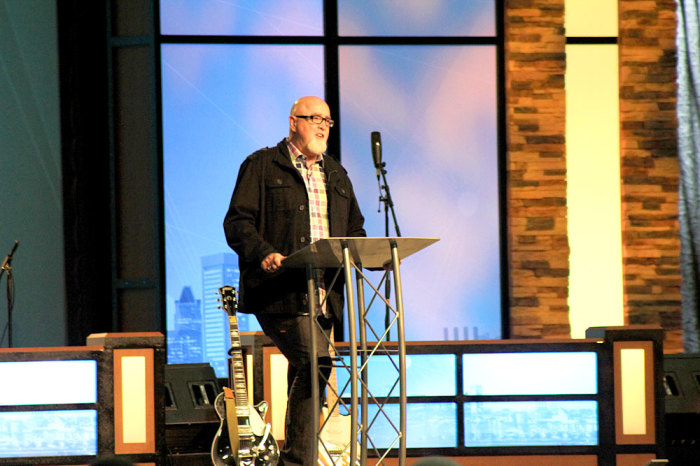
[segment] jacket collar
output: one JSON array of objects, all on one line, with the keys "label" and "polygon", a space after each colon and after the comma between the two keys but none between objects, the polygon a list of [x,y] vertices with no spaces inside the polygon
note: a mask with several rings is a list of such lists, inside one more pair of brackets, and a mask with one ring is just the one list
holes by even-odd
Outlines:
[{"label": "jacket collar", "polygon": [[[277,144],[277,150],[274,156],[274,162],[293,171],[299,178],[301,181],[301,176],[296,168],[293,164],[291,158],[286,142],[286,137]],[[328,187],[329,188],[334,185],[338,175],[335,174],[340,168],[334,158],[326,154],[324,157],[324,169]]]},{"label": "jacket collar", "polygon": [[286,144],[286,138],[280,141],[277,145],[277,151],[275,154],[274,161],[279,164],[292,169],[296,170],[291,160],[291,154],[290,154]]}]

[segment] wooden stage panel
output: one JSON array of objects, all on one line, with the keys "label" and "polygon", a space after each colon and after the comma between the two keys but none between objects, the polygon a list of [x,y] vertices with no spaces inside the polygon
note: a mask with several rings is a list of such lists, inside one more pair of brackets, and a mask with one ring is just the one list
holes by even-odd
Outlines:
[{"label": "wooden stage panel", "polygon": [[[618,464],[626,466],[644,466],[652,459],[667,458],[663,442],[663,403],[664,393],[662,381],[663,331],[657,326],[632,325],[621,327],[604,327],[588,329],[586,340],[509,340],[456,342],[407,342],[407,357],[424,357],[447,354],[455,355],[456,367],[449,368],[458,374],[454,382],[456,395],[416,392],[408,397],[408,407],[431,403],[440,404],[453,403],[457,406],[455,446],[419,444],[408,445],[407,464],[411,465],[423,458],[445,455],[457,464],[478,465],[588,466]],[[478,444],[471,442],[467,407],[516,404],[521,413],[528,404],[539,403],[550,407],[564,403],[587,403],[596,406],[594,415],[581,418],[589,424],[576,424],[577,430],[594,436],[592,443],[586,435],[571,441],[571,435],[562,437],[562,444],[546,445],[531,437],[517,443],[510,434],[507,443],[497,435],[492,443]],[[282,384],[285,371],[272,369],[271,359],[276,353],[276,348],[262,335],[242,335],[247,354],[252,355],[254,369],[249,372],[256,402],[266,399],[271,405],[273,429],[283,424],[285,400],[274,395],[272,388]],[[512,361],[531,358],[541,361],[555,352],[578,358],[586,353],[595,354],[595,367],[585,366],[586,372],[569,373],[570,366],[545,365],[562,379],[526,390],[522,381],[529,375],[521,373],[526,364],[513,365]],[[492,373],[495,366],[478,360],[492,358],[503,358],[509,363]],[[533,432],[523,425],[530,417],[511,422],[501,415],[497,420],[512,423],[523,432]],[[626,387],[632,387],[632,403],[622,396],[623,380]],[[421,438],[408,422],[406,438]],[[592,387],[582,388],[583,375],[594,378]],[[471,378],[490,381],[490,385],[469,385]],[[575,389],[560,385],[563,381],[574,381]],[[398,465],[398,458],[389,458],[383,464]],[[546,380],[550,373],[539,374],[536,380]],[[470,366],[467,362],[473,358],[480,364]],[[338,347],[342,353],[347,343],[340,342]],[[408,371],[407,377],[410,387],[412,374]],[[621,422],[626,410],[627,423]],[[567,434],[566,428],[555,431]],[[381,433],[374,422],[375,432]],[[377,461],[369,458],[368,465]],[[284,435],[275,435],[281,441]],[[397,402],[393,397],[388,404]],[[577,372],[579,365],[572,365]]]}]

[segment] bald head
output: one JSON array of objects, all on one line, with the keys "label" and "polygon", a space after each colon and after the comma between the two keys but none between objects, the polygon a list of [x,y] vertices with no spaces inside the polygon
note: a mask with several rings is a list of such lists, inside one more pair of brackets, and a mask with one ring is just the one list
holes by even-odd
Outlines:
[{"label": "bald head", "polygon": [[295,101],[290,111],[290,115],[304,115],[308,114],[307,111],[311,108],[315,109],[319,107],[325,107],[327,114],[330,115],[330,110],[328,106],[324,100],[316,96],[306,96],[300,98]]}]

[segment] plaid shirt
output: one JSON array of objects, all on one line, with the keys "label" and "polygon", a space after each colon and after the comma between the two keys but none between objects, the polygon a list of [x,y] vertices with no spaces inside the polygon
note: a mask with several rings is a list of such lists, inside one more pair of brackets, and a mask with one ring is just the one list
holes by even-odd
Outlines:
[{"label": "plaid shirt", "polygon": [[[323,155],[319,156],[309,169],[307,166],[307,157],[300,151],[287,139],[287,146],[289,150],[292,162],[298,170],[304,181],[306,187],[309,203],[310,231],[310,242],[329,237],[328,203],[327,201],[326,184]],[[325,299],[326,293],[323,282],[318,276],[316,280],[319,290],[318,302],[322,304],[322,312],[327,315]]]}]

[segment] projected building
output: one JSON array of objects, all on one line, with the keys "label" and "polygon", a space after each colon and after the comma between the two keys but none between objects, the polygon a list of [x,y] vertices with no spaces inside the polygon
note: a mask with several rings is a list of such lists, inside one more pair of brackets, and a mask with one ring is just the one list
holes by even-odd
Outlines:
[{"label": "projected building", "polygon": [[[227,366],[227,352],[230,347],[230,338],[227,314],[219,307],[218,296],[218,289],[224,285],[238,286],[240,272],[238,268],[236,255],[231,253],[221,253],[201,257],[202,271],[202,290],[203,294],[202,327],[202,337],[204,361],[210,363],[214,369],[218,377],[226,377],[228,373]],[[248,329],[247,316],[241,315],[239,319],[239,328],[242,332]]]},{"label": "projected building", "polygon": [[175,302],[175,310],[174,327],[173,331],[168,332],[168,362],[174,364],[198,362],[202,362],[203,339],[201,305],[201,300],[195,300],[191,287],[185,286],[182,290],[180,299]]}]

